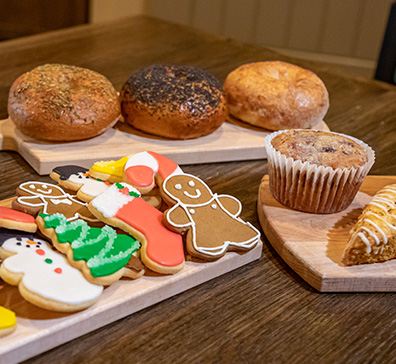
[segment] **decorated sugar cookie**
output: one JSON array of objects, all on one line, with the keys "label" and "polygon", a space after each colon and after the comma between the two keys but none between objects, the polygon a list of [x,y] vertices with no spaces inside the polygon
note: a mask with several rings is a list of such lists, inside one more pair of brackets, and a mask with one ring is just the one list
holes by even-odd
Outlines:
[{"label": "decorated sugar cookie", "polygon": [[28,214],[5,207],[0,206],[0,227],[34,233],[37,229],[37,226],[34,217]]},{"label": "decorated sugar cookie", "polygon": [[15,331],[17,322],[15,313],[12,311],[1,306],[0,307],[0,338],[10,334]]},{"label": "decorated sugar cookie", "polygon": [[174,162],[166,157],[157,153],[149,151],[138,153],[129,157],[124,167],[124,181],[136,188],[143,194],[147,193],[154,188],[155,182],[159,186],[161,185],[164,179],[171,175],[182,174],[183,172],[179,166]]},{"label": "decorated sugar cookie", "polygon": [[51,178],[58,182],[60,186],[71,190],[76,192],[79,199],[85,202],[88,202],[98,195],[106,190],[110,186],[110,182],[105,182],[98,179],[91,178],[88,173],[88,169],[79,166],[71,165],[67,165],[54,168],[50,175]]},{"label": "decorated sugar cookie", "polygon": [[131,255],[138,250],[140,245],[134,238],[128,235],[121,234],[117,234],[115,230],[109,226],[105,226],[101,228],[89,227],[85,221],[79,219],[69,223],[64,216],[60,214],[48,215],[44,214],[40,214],[37,218],[37,223],[41,232],[46,236],[50,238],[56,249],[67,255],[67,257],[71,265],[81,270],[86,279],[90,282],[100,285],[110,285],[124,276],[135,279],[141,277],[144,271],[142,266],[138,271],[132,269],[133,265],[128,266],[131,259],[137,259]]},{"label": "decorated sugar cookie", "polygon": [[146,202],[141,197],[139,191],[126,183],[115,183],[103,193],[91,201],[88,206],[91,212],[104,222],[110,225],[118,227],[129,233],[141,242],[142,246],[140,252],[140,256],[145,266],[158,273],[171,274],[176,273],[182,269],[184,265],[184,255],[182,237],[178,234],[169,230],[163,225],[162,218],[162,213]]},{"label": "decorated sugar cookie", "polygon": [[0,232],[0,257],[3,261],[0,267],[0,276],[5,282],[18,287],[21,294],[26,300],[40,307],[50,310],[64,312],[78,311],[94,304],[102,293],[103,287],[89,283],[78,269],[73,268],[68,262],[65,256],[55,251],[44,241],[33,236],[14,231],[7,231],[3,228]]},{"label": "decorated sugar cookie", "polygon": [[124,167],[129,157],[130,156],[126,156],[116,161],[110,160],[112,161],[103,161],[97,162],[89,169],[89,173],[92,177],[101,179],[103,181],[108,181],[112,183],[118,182],[122,182],[123,178],[123,173]]},{"label": "decorated sugar cookie", "polygon": [[17,189],[18,198],[12,201],[12,208],[35,216],[41,212],[48,214],[60,213],[64,215],[68,221],[72,221],[81,218],[91,223],[99,222],[88,210],[85,202],[79,201],[75,195],[71,195],[65,191],[59,186],[49,183],[30,181],[21,184]]},{"label": "decorated sugar cookie", "polygon": [[186,243],[188,252],[193,256],[209,260],[217,259],[223,256],[227,250],[244,251],[252,249],[258,242],[260,238],[260,232],[250,224],[239,218],[242,208],[241,202],[232,196],[213,194],[209,187],[200,179],[190,174],[184,174],[169,177],[163,182],[162,189],[166,201],[173,207],[165,211],[164,216],[165,226],[179,233],[186,233]]}]

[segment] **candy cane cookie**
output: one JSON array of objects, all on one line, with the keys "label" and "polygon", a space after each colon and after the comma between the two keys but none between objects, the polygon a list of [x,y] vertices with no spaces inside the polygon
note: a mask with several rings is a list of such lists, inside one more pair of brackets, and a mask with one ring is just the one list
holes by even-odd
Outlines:
[{"label": "candy cane cookie", "polygon": [[8,335],[15,331],[17,322],[16,316],[14,312],[1,306],[0,307],[0,338]]},{"label": "candy cane cookie", "polygon": [[184,255],[182,237],[178,234],[167,229],[162,222],[162,213],[143,200],[139,191],[126,183],[115,183],[103,193],[91,201],[88,206],[89,210],[98,218],[107,224],[118,227],[127,232],[141,242],[140,258],[145,266],[156,272],[166,274],[174,274],[181,270],[184,266]]},{"label": "candy cane cookie", "polygon": [[139,249],[140,243],[129,235],[121,234],[117,234],[115,230],[109,226],[105,226],[101,228],[89,227],[86,222],[82,220],[78,220],[70,222],[61,214],[48,215],[46,214],[39,214],[37,218],[37,224],[41,232],[51,240],[55,248],[66,255],[71,265],[80,270],[88,281],[95,284],[107,286],[115,282],[124,276],[134,279],[141,277],[144,274],[143,265],[136,269],[136,264],[132,261],[137,259],[133,254]]},{"label": "candy cane cookie", "polygon": [[72,312],[87,308],[95,303],[103,291],[103,287],[88,282],[78,269],[73,268],[68,262],[65,256],[53,250],[48,243],[34,236],[10,230],[0,229],[0,257],[3,261],[0,267],[0,276],[7,283],[18,287],[20,293],[28,302],[45,309],[62,312]]}]

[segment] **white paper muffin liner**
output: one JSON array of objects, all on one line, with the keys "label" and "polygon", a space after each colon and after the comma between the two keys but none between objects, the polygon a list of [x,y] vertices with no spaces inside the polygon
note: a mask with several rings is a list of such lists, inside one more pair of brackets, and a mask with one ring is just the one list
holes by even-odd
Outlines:
[{"label": "white paper muffin liner", "polygon": [[352,202],[359,189],[361,184],[371,168],[375,160],[375,154],[372,148],[365,143],[353,137],[341,133],[329,132],[343,136],[352,140],[359,144],[365,151],[367,155],[367,161],[363,166],[346,168],[343,169],[339,168],[335,169],[293,159],[282,154],[273,147],[271,141],[278,135],[287,131],[283,130],[272,133],[265,138],[265,145],[267,153],[270,188],[271,192],[275,199],[284,205],[297,210],[313,213],[333,213],[341,211],[348,207]]}]

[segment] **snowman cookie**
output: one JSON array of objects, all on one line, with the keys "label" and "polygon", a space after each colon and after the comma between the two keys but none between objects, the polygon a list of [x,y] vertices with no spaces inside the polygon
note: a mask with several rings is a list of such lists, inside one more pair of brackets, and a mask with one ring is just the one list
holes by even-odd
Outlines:
[{"label": "snowman cookie", "polygon": [[71,195],[64,190],[59,186],[49,183],[30,181],[21,184],[17,189],[17,194],[19,197],[12,201],[12,205],[13,209],[27,213],[35,216],[41,212],[48,214],[60,213],[64,215],[68,221],[72,221],[81,218],[93,224],[100,222],[89,211],[85,202],[80,201],[75,195]]},{"label": "snowman cookie", "polygon": [[0,205],[0,227],[11,229],[19,230],[33,233],[37,231],[37,226],[34,217],[30,215],[23,212],[17,211]]},{"label": "snowman cookie", "polygon": [[87,308],[96,302],[103,290],[102,286],[92,284],[87,281],[79,270],[72,267],[68,262],[65,256],[53,250],[48,243],[31,235],[21,233],[16,231],[0,229],[0,257],[3,261],[0,267],[0,275],[3,280],[11,285],[18,286],[20,294],[29,302],[45,309],[62,312],[72,312]]},{"label": "snowman cookie", "polygon": [[81,219],[70,222],[61,214],[48,215],[40,213],[37,218],[37,224],[41,232],[51,240],[55,248],[66,255],[71,265],[80,270],[89,282],[100,285],[109,285],[115,282],[124,276],[134,279],[141,277],[144,272],[142,264],[137,270],[133,260],[138,260],[133,254],[138,250],[140,246],[139,242],[129,235],[121,234],[117,234],[115,230],[109,226],[105,226],[101,228],[89,227],[87,223]]},{"label": "snowman cookie", "polygon": [[142,199],[139,191],[126,183],[119,183],[117,182],[103,193],[91,201],[88,206],[90,210],[94,215],[107,224],[117,227],[127,232],[141,242],[140,257],[145,266],[156,272],[166,274],[174,274],[181,270],[184,266],[184,254],[182,236],[166,228],[163,223],[162,212],[158,210]]},{"label": "snowman cookie", "polygon": [[171,230],[185,234],[187,251],[193,256],[207,260],[214,260],[223,256],[227,250],[234,251],[246,251],[252,249],[259,242],[260,234],[258,230],[249,223],[239,218],[242,208],[241,202],[232,196],[213,194],[209,187],[200,179],[190,174],[169,176],[162,184],[162,191],[164,199],[173,207],[164,212],[164,223]]},{"label": "snowman cookie", "polygon": [[99,179],[95,179],[90,177],[87,169],[83,167],[72,165],[66,165],[54,168],[50,175],[52,179],[59,183],[60,186],[75,192],[77,193],[77,198],[85,202],[89,202],[95,197],[106,190],[110,186],[110,182],[104,182]]},{"label": "snowman cookie", "polygon": [[0,307],[0,338],[8,335],[15,331],[17,322],[15,313],[12,311],[1,306]]}]

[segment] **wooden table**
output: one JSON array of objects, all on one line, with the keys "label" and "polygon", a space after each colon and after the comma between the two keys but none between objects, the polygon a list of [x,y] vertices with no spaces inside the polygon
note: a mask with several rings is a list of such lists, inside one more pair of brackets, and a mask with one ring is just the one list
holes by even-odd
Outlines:
[{"label": "wooden table", "polygon": [[[346,362],[367,363],[392,361],[395,335],[396,295],[392,293],[380,294],[325,294],[315,291],[287,266],[263,236],[264,246],[262,259],[93,332],[32,359],[31,363],[51,363],[154,362],[276,362],[290,363],[319,362],[323,363]],[[0,120],[7,117],[7,98],[9,87],[17,76],[43,63],[66,63],[93,69],[107,76],[118,90],[133,71],[155,62],[189,64],[211,70],[222,82],[230,71],[247,62],[267,60],[285,60],[310,69],[320,76],[329,90],[331,106],[325,120],[332,130],[352,135],[365,141],[375,149],[378,158],[370,174],[396,175],[396,87],[365,79],[352,77],[333,66],[289,58],[265,49],[145,17],[140,17],[106,25],[86,26],[0,43]],[[213,190],[234,195],[243,202],[243,217],[259,227],[256,211],[257,192],[261,178],[267,171],[266,160],[185,166],[185,171],[203,178]],[[11,152],[0,152],[0,200],[13,196],[17,185],[32,178],[49,181],[49,177],[39,177],[18,154]]]}]

